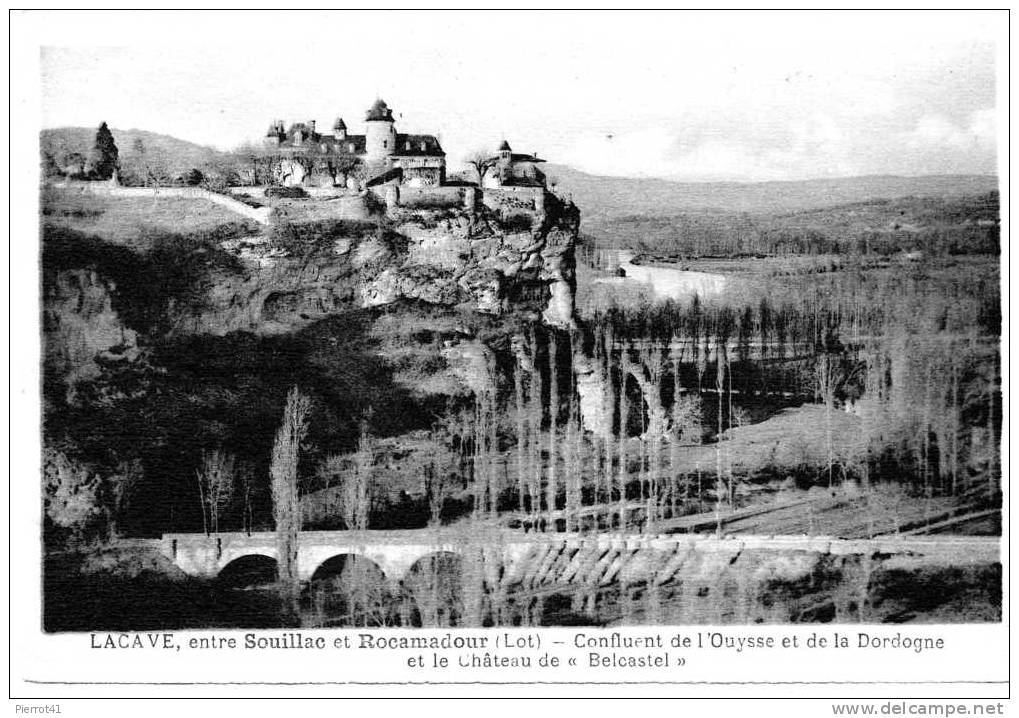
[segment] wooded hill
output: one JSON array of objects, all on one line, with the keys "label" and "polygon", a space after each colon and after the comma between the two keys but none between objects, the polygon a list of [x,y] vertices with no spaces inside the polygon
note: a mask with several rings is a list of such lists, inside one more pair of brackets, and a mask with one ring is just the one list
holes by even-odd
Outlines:
[{"label": "wooded hill", "polygon": [[997,177],[986,175],[937,175],[913,177],[887,176],[869,176],[781,182],[744,183],[734,182],[681,182],[652,178],[607,177],[588,174],[563,165],[547,165],[547,177],[557,180],[558,189],[573,196],[574,202],[584,210],[585,228],[595,227],[606,219],[627,215],[666,216],[683,212],[706,211],[737,213],[765,213],[794,212],[867,201],[915,197],[945,198],[984,194],[998,189]]}]

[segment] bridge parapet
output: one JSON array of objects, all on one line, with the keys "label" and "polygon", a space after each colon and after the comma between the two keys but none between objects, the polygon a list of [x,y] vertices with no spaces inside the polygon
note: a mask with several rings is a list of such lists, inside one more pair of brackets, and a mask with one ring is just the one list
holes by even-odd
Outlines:
[{"label": "bridge parapet", "polygon": [[[335,556],[360,556],[374,563],[390,581],[403,580],[417,563],[431,556],[447,553],[481,560],[493,576],[502,571],[504,580],[536,584],[552,577],[573,582],[603,582],[634,580],[637,575],[654,575],[656,582],[669,580],[682,567],[685,572],[694,556],[698,574],[719,570],[745,551],[844,556],[890,556],[913,562],[953,565],[993,563],[1000,561],[1000,539],[993,537],[885,537],[868,540],[845,540],[829,537],[678,534],[667,535],[575,534],[532,534],[488,527],[469,529],[447,527],[440,530],[302,532],[299,536],[298,573],[301,580],[310,580],[320,566]],[[166,534],[161,540],[162,552],[187,574],[214,578],[234,560],[257,555],[277,560],[276,534],[268,532],[251,533],[193,534]]]}]

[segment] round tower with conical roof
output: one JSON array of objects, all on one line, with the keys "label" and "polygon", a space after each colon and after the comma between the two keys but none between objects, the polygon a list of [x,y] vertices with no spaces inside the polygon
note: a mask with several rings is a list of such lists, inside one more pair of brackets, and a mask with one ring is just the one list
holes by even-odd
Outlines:
[{"label": "round tower with conical roof", "polygon": [[495,158],[494,165],[491,172],[486,175],[485,181],[485,185],[491,187],[498,187],[508,180],[511,174],[512,160],[513,153],[508,141],[504,139],[499,146]]},{"label": "round tower with conical roof", "polygon": [[382,99],[377,99],[366,115],[365,148],[366,158],[369,162],[379,160],[392,155],[396,150],[396,134],[392,111]]},{"label": "round tower with conical roof", "polygon": [[347,128],[342,118],[341,117],[337,117],[333,125],[333,135],[336,141],[345,141],[347,136]]},{"label": "round tower with conical roof", "polygon": [[285,132],[282,120],[275,120],[270,125],[266,134],[266,142],[272,146],[279,146],[285,137]]},{"label": "round tower with conical roof", "polygon": [[511,161],[512,151],[508,141],[504,139],[501,143],[498,149],[498,156],[500,161],[504,163],[508,163]]}]

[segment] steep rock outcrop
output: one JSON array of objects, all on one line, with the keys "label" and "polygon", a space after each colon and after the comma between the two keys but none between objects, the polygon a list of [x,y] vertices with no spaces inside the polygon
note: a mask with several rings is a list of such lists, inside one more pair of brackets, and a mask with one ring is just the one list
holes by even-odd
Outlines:
[{"label": "steep rock outcrop", "polygon": [[[127,321],[116,311],[118,294],[112,280],[93,269],[74,269],[48,275],[45,302],[47,366],[71,388],[80,380],[97,376],[101,360],[131,360],[138,355],[139,332],[183,336],[201,334],[222,336],[237,331],[266,335],[287,334],[325,318],[351,310],[405,303],[477,312],[496,317],[511,315],[565,329],[574,326],[575,248],[580,214],[574,206],[551,196],[527,213],[515,206],[512,219],[482,205],[476,209],[396,210],[383,223],[349,220],[293,225],[285,242],[270,233],[222,241],[214,251],[233,256],[229,261],[202,261],[203,269],[186,295],[165,298],[159,326]],[[471,360],[486,351],[471,336],[456,336],[440,353],[460,382],[477,391],[486,381],[486,363]]]},{"label": "steep rock outcrop", "polygon": [[378,307],[409,300],[450,307],[458,306],[493,315],[524,311],[560,329],[574,327],[575,264],[574,251],[579,225],[577,208],[550,195],[541,210],[530,213],[531,228],[519,228],[519,212],[514,227],[508,227],[490,210],[396,211],[384,238],[335,236],[326,247],[305,253],[283,250],[266,238],[235,240],[226,247],[246,262],[247,276],[221,277],[208,294],[208,303],[190,318],[182,318],[177,325],[182,332],[220,334],[238,330],[277,334],[351,307]]},{"label": "steep rock outcrop", "polygon": [[120,317],[113,308],[112,295],[116,288],[113,282],[102,278],[95,270],[81,269],[58,272],[45,290],[43,301],[43,329],[47,340],[44,345],[46,363],[58,373],[72,390],[76,383],[99,375],[99,361],[134,361],[139,355],[136,332],[124,326]]}]

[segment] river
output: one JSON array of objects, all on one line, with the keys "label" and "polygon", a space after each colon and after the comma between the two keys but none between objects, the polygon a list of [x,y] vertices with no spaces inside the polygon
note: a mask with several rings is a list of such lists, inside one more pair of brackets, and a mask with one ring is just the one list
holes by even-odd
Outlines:
[{"label": "river", "polygon": [[602,278],[595,281],[601,283],[620,284],[628,282],[637,282],[650,287],[656,299],[688,300],[696,296],[703,300],[722,296],[728,288],[728,279],[722,274],[685,270],[664,266],[634,264],[634,253],[622,250],[619,254],[619,266],[625,273],[625,277],[615,278]]}]

